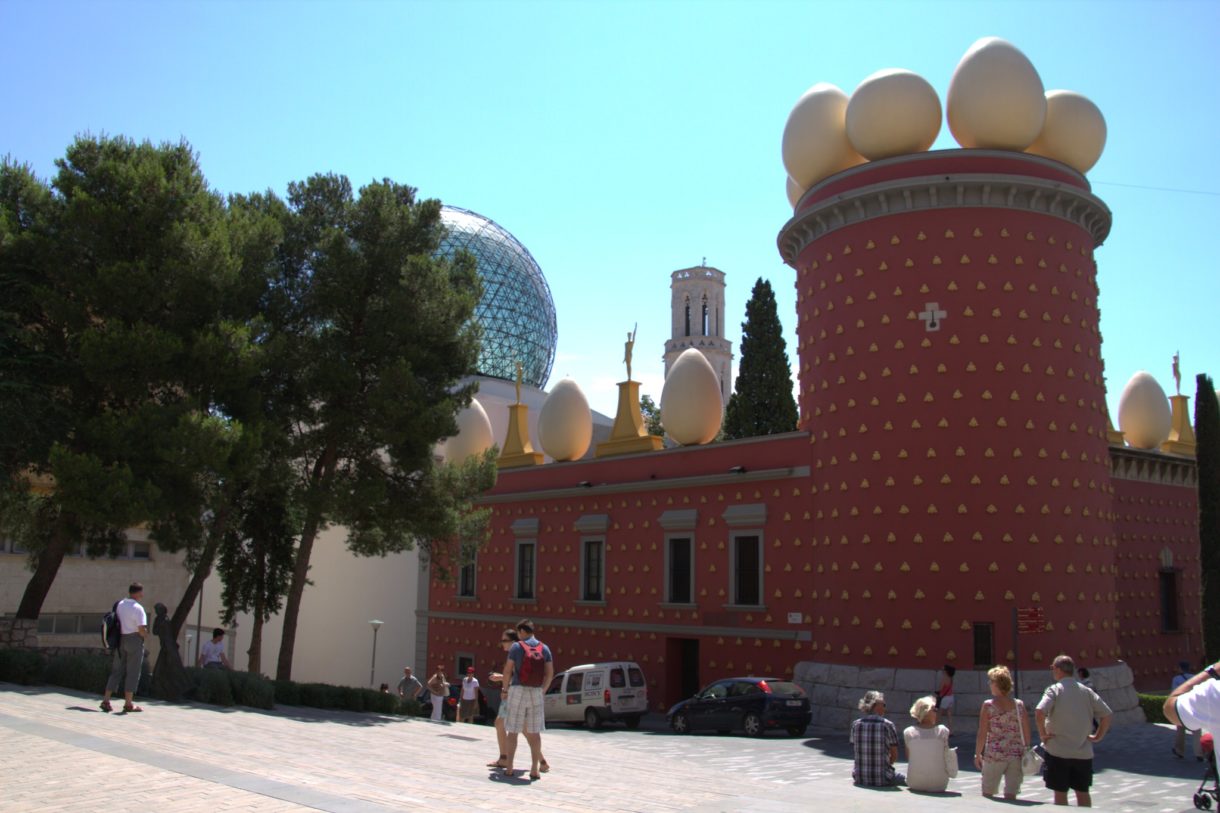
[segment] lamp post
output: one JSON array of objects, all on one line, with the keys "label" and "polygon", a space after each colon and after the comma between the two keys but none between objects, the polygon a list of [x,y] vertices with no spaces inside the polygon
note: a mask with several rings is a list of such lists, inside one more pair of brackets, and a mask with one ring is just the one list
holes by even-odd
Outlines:
[{"label": "lamp post", "polygon": [[373,630],[373,640],[372,657],[370,671],[370,688],[374,688],[374,679],[378,630],[384,622],[380,620],[374,619],[369,621],[369,623]]}]

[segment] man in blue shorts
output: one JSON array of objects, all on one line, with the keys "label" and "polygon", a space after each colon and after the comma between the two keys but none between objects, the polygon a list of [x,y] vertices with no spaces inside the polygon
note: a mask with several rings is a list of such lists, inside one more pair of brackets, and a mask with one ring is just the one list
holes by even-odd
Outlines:
[{"label": "man in blue shorts", "polygon": [[[1046,689],[1036,709],[1036,722],[1045,752],[1045,786],[1053,791],[1055,805],[1068,805],[1068,790],[1075,791],[1078,806],[1091,807],[1090,792],[1093,774],[1093,744],[1101,742],[1110,727],[1112,711],[1092,689],[1078,682],[1074,663],[1068,655],[1058,655],[1052,665],[1052,674],[1056,682]],[[1096,733],[1092,733],[1094,719],[1100,720]]]}]

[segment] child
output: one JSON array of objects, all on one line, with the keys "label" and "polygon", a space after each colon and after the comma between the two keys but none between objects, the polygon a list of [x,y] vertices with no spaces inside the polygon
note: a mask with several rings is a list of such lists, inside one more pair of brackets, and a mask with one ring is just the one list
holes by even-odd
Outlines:
[{"label": "child", "polygon": [[952,717],[955,701],[953,690],[953,681],[956,670],[954,666],[946,664],[942,667],[944,679],[936,693],[941,722],[947,727],[951,729]]}]

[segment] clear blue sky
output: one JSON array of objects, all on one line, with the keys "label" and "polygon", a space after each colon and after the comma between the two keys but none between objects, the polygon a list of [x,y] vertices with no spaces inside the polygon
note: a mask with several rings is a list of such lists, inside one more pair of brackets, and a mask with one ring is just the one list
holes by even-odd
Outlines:
[{"label": "clear blue sky", "polygon": [[[774,239],[790,215],[779,143],[788,111],[805,88],[822,80],[851,92],[864,77],[886,66],[914,69],[944,94],[956,62],[975,39],[992,34],[1011,40],[1034,62],[1047,88],[1076,89],[1099,104],[1110,130],[1105,154],[1088,176],[1115,214],[1112,235],[1099,253],[1102,326],[1112,414],[1123,385],[1135,370],[1148,369],[1172,393],[1171,356],[1181,350],[1184,393],[1194,396],[1197,371],[1220,378],[1216,237],[1220,229],[1219,2],[1125,2],[670,2],[80,3],[0,1],[0,111],[0,153],[28,163],[46,177],[75,134],[89,132],[192,143],[211,184],[224,193],[271,189],[283,195],[289,181],[327,170],[349,175],[357,184],[386,176],[495,219],[527,245],[547,275],[557,306],[560,341],[551,383],[570,375],[586,391],[594,408],[613,415],[625,331],[640,323],[633,373],[657,399],[661,394],[663,344],[669,332],[669,272],[706,261],[727,273],[729,337],[737,347],[746,300],[756,277],[771,279],[795,363],[794,272],[779,259]],[[944,126],[936,148],[956,146]]]}]

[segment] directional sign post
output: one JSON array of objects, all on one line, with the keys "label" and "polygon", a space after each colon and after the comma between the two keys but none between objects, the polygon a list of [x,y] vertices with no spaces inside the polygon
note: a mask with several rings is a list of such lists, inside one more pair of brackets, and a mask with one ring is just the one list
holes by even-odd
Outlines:
[{"label": "directional sign post", "polygon": [[1043,607],[1033,607],[1021,608],[1013,607],[1012,612],[1014,663],[1013,675],[1014,681],[1014,698],[1019,698],[1019,641],[1021,635],[1041,633],[1046,632],[1046,621]]}]

